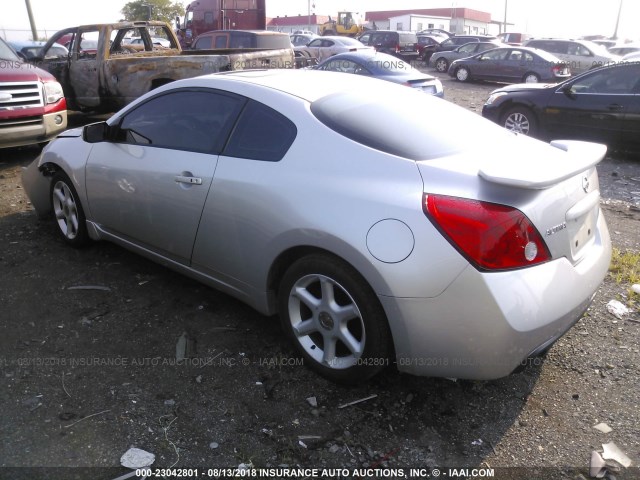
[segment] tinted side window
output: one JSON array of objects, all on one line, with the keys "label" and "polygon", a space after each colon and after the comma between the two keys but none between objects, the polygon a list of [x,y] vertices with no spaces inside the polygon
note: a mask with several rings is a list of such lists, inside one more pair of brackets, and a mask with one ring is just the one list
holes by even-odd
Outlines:
[{"label": "tinted side window", "polygon": [[226,156],[265,161],[278,161],[282,159],[297,136],[297,128],[291,121],[273,109],[255,101],[249,101],[242,113],[223,153]]},{"label": "tinted side window", "polygon": [[212,37],[210,36],[206,36],[201,38],[199,38],[194,47],[196,49],[211,49],[212,47]]},{"label": "tinted side window", "polygon": [[221,49],[228,48],[228,44],[227,37],[226,35],[215,36],[215,47],[216,49],[220,48]]},{"label": "tinted side window", "polygon": [[242,98],[214,91],[196,90],[182,90],[155,97],[136,108],[125,116],[120,125],[116,140],[120,142],[157,147],[217,154],[221,151],[232,127],[244,102]]}]

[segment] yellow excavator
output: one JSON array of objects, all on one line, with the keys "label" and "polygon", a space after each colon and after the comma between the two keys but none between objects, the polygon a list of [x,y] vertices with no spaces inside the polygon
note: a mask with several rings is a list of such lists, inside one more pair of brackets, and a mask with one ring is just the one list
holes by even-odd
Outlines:
[{"label": "yellow excavator", "polygon": [[363,25],[358,13],[357,12],[339,12],[336,21],[330,17],[328,21],[321,25],[320,24],[319,31],[320,35],[335,35],[355,37],[363,33],[366,29]]}]

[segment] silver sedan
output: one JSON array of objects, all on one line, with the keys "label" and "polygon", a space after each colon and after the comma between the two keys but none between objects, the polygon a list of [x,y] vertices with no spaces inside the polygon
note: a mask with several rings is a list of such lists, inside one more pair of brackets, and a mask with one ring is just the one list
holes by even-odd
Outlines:
[{"label": "silver sedan", "polygon": [[374,51],[373,47],[367,46],[355,39],[349,37],[333,36],[323,36],[314,39],[305,46],[298,46],[294,47],[295,54],[315,58],[320,62],[334,55],[345,52],[368,51]]},{"label": "silver sedan", "polygon": [[[272,70],[219,74],[174,82],[146,94],[106,121],[63,133],[23,172],[23,185],[36,210],[42,215],[53,214],[55,228],[66,243],[77,248],[92,240],[110,240],[240,299],[266,315],[279,314],[284,332],[309,367],[338,383],[364,380],[389,365],[412,374],[489,380],[507,375],[529,357],[545,351],[580,318],[607,272],[611,251],[609,234],[600,207],[596,165],[606,153],[603,145],[559,140],[551,145],[509,132],[477,115],[436,98],[396,84],[336,72]],[[443,118],[456,119],[456,130],[444,122]]]}]

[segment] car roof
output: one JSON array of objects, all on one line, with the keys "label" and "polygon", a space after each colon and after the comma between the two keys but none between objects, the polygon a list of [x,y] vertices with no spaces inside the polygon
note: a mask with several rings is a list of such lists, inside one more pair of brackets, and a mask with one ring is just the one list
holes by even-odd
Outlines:
[{"label": "car roof", "polygon": [[[396,63],[403,62],[403,60],[391,55],[382,52],[378,52],[372,49],[373,50],[362,50],[354,52],[346,52],[334,55],[324,61],[328,61],[337,59],[348,60],[350,59],[358,61],[369,61],[391,62]],[[409,65],[406,61],[407,65]]]},{"label": "car roof", "polygon": [[347,90],[360,91],[369,87],[378,94],[381,89],[393,88],[398,86],[388,82],[380,82],[379,80],[357,75],[345,74],[308,69],[269,69],[261,70],[234,71],[211,74],[173,82],[166,87],[195,87],[202,86],[207,87],[224,88],[225,82],[240,82],[284,93],[311,102],[335,93]]}]

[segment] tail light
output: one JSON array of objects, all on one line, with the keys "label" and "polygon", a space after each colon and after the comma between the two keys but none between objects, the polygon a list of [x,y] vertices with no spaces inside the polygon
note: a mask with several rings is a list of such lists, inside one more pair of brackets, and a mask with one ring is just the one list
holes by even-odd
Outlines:
[{"label": "tail light", "polygon": [[551,260],[551,255],[540,234],[527,217],[519,210],[508,206],[475,200],[447,196],[424,194],[423,201],[423,209],[426,215],[452,245],[471,263],[480,270],[507,270],[521,268],[542,263]]},{"label": "tail light", "polygon": [[401,51],[401,47],[398,43],[395,47],[395,52],[398,53]]}]

